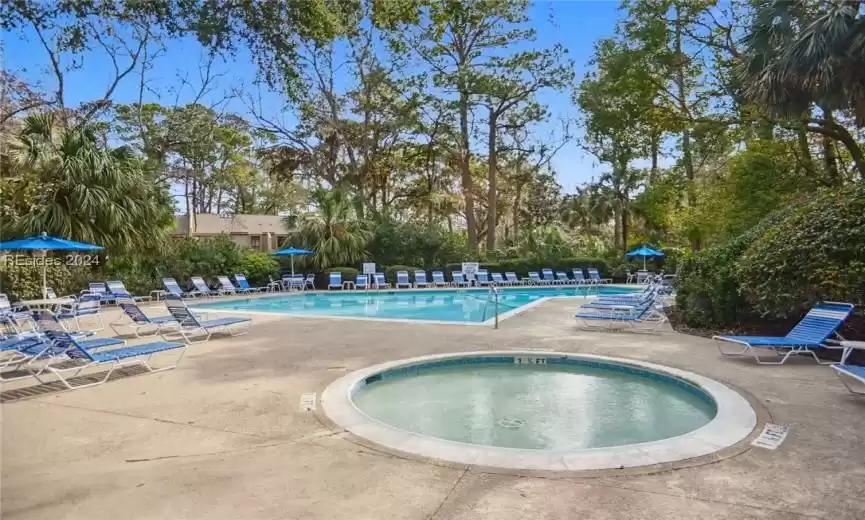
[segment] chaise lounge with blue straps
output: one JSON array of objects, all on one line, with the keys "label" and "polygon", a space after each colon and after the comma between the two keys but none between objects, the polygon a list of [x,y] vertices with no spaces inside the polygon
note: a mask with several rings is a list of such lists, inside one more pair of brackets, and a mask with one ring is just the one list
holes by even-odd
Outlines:
[{"label": "chaise lounge with blue straps", "polygon": [[[824,364],[834,363],[830,361],[822,362],[814,352],[820,349],[838,349],[842,347],[827,345],[827,340],[837,335],[837,331],[853,311],[853,303],[822,302],[815,305],[789,333],[782,337],[760,336],[733,336],[719,335],[712,338],[719,341],[718,348],[722,355],[733,357],[752,356],[758,364],[784,364],[792,355],[810,355],[817,363]],[[782,356],[779,361],[767,361],[760,358],[760,349]],[[729,343],[737,344],[743,348],[732,352],[724,350],[722,346]]]}]

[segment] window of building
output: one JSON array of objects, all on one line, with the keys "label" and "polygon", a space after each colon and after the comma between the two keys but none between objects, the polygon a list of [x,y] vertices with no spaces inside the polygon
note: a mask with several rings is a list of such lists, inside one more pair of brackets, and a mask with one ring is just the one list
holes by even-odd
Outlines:
[{"label": "window of building", "polygon": [[250,237],[251,243],[251,248],[259,250],[261,249],[261,237],[259,236],[252,236]]}]

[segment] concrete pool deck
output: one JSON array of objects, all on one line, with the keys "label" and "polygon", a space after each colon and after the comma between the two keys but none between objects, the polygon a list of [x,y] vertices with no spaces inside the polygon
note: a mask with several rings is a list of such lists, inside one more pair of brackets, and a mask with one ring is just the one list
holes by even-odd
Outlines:
[{"label": "concrete pool deck", "polygon": [[[782,366],[756,366],[753,361],[720,359],[712,341],[667,331],[652,335],[576,331],[572,315],[580,300],[550,300],[502,323],[500,328],[259,316],[249,336],[213,338],[209,343],[191,345],[179,369],[162,373],[118,378],[99,387],[19,399],[13,389],[2,406],[2,472],[0,515],[5,519],[383,519],[732,518],[803,518],[862,519],[865,515],[865,399],[852,397],[828,367],[797,358]],[[652,474],[586,476],[516,476],[402,458],[352,442],[349,436],[320,422],[313,413],[299,411],[301,394],[320,391],[345,373],[378,363],[415,356],[459,351],[528,349],[614,356],[657,363],[708,376],[754,397],[777,423],[791,427],[786,441],[775,451],[755,447],[719,462]]]}]

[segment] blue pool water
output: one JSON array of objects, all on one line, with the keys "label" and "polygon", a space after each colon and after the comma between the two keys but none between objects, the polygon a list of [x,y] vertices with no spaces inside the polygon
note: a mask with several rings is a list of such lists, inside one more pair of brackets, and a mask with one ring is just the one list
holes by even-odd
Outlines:
[{"label": "blue pool water", "polygon": [[[193,306],[202,310],[227,310],[241,312],[262,312],[306,316],[330,316],[463,322],[482,322],[494,318],[494,304],[488,301],[489,293],[487,289],[470,290],[436,290],[358,291],[323,293],[299,293],[198,304]],[[582,297],[589,296],[632,293],[635,289],[620,287],[594,287],[501,288],[498,311],[500,315],[545,297]]]}]

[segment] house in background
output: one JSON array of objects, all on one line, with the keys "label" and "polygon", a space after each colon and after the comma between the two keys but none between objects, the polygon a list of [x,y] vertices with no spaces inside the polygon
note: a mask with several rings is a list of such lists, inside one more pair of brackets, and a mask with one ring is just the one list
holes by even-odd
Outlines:
[{"label": "house in background", "polygon": [[[223,233],[230,237],[232,241],[241,246],[264,252],[268,252],[278,249],[283,240],[288,236],[288,231],[282,221],[283,217],[276,215],[212,214],[195,214],[195,227],[190,235],[195,238],[205,238],[214,237]],[[189,236],[189,215],[176,215],[175,220],[175,225],[169,234],[173,237],[182,237]]]}]

